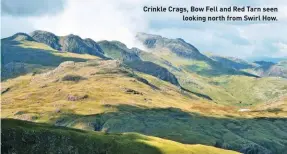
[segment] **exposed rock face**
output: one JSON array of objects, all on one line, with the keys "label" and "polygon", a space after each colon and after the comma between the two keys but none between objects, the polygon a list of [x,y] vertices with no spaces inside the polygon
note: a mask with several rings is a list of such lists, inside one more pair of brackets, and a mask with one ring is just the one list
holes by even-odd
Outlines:
[{"label": "exposed rock face", "polygon": [[77,101],[82,100],[88,98],[88,95],[83,95],[81,96],[77,95],[73,95],[69,94],[67,97],[67,100],[70,101]]},{"label": "exposed rock face", "polygon": [[102,50],[95,44],[97,43],[90,40],[86,40],[86,41],[80,38],[79,36],[70,34],[71,35],[66,36],[61,38],[60,43],[61,41],[62,49],[60,50],[66,51],[83,54],[84,53],[90,54],[93,55],[98,55],[96,56],[102,55]]},{"label": "exposed rock face", "polygon": [[65,75],[62,79],[62,81],[67,81],[78,82],[82,80],[83,80],[87,79],[79,75],[67,74],[69,75]]},{"label": "exposed rock face", "polygon": [[105,53],[103,51],[97,43],[93,40],[89,38],[85,39],[84,38],[84,42],[86,43],[86,45],[93,49],[97,49],[98,52],[103,53]]},{"label": "exposed rock face", "polygon": [[59,43],[59,37],[52,33],[46,31],[42,31],[38,30],[33,32],[32,31],[31,36],[38,42],[40,42],[46,44],[54,49],[59,50],[61,50],[61,45]]},{"label": "exposed rock face", "polygon": [[42,74],[42,76],[48,78],[46,77],[50,77],[56,74],[63,72],[66,68],[71,68],[72,70],[75,66],[75,62],[71,61],[68,61],[61,63],[58,67],[53,70],[50,71]]},{"label": "exposed rock face", "polygon": [[132,89],[126,88],[125,89],[125,93],[129,94],[142,95],[144,94],[142,93]]},{"label": "exposed rock face", "polygon": [[66,36],[57,36],[54,34],[49,32],[36,30],[38,31],[36,31],[32,32],[31,35],[36,41],[46,44],[56,50],[62,51],[66,51],[75,53],[84,54],[89,54],[98,56],[102,58],[104,58],[103,52],[97,43],[91,39],[83,39],[80,37],[76,35],[71,34]]}]

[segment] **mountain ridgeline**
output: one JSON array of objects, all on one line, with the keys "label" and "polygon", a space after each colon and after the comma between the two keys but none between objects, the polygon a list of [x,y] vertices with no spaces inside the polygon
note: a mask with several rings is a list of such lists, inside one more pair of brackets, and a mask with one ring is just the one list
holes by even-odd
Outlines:
[{"label": "mountain ridgeline", "polygon": [[246,72],[248,72],[257,76],[264,77],[278,77],[287,78],[287,60],[284,60],[280,61],[277,63],[266,61],[260,61],[248,62],[244,60],[232,57],[225,57],[214,55],[209,56],[216,61],[220,62],[222,64],[230,67],[237,70],[242,70]]},{"label": "mountain ridgeline", "polygon": [[[71,34],[66,36],[57,36],[54,34],[49,32],[37,30],[37,31],[32,32],[30,36],[24,33],[18,33],[8,38],[2,39],[1,41],[3,45],[2,48],[2,58],[6,59],[6,57],[14,57],[14,59],[6,60],[3,61],[4,69],[1,70],[4,72],[10,72],[16,68],[6,68],[13,63],[21,61],[16,58],[21,58],[16,55],[12,56],[8,55],[15,53],[20,50],[12,45],[15,44],[21,44],[21,41],[25,41],[42,43],[47,45],[53,49],[60,52],[68,52],[80,54],[87,54],[99,57],[104,59],[108,59],[112,58],[118,60],[140,72],[147,73],[169,82],[175,85],[180,86],[175,76],[166,69],[156,64],[149,62],[142,61],[140,57],[134,51],[135,48],[129,50],[123,43],[116,41],[102,41],[98,43],[91,39],[83,39],[76,35]],[[8,75],[4,73],[1,78],[8,78],[14,75]],[[36,62],[30,62],[24,61],[24,63],[35,64],[39,64]],[[14,50],[11,52],[5,52],[9,50]],[[42,61],[45,61],[45,57],[43,57]],[[33,53],[32,57],[36,56]],[[44,62],[40,62],[41,65]],[[41,58],[40,54],[38,57]],[[12,72],[17,72],[16,70]]]},{"label": "mountain ridgeline", "polygon": [[248,62],[237,58],[203,54],[196,47],[182,39],[170,39],[157,35],[138,33],[135,37],[146,49],[140,49],[135,47],[131,48],[118,41],[95,41],[89,38],[84,39],[76,35],[59,36],[49,32],[37,30],[30,34],[18,33],[12,36],[1,40],[1,56],[2,60],[1,103],[3,129],[2,138],[2,153],[116,153],[158,153],[162,154],[177,153],[225,153],[266,154],[284,153],[287,149],[286,117],[287,111],[286,101],[287,97],[287,62],[283,61],[276,63],[262,61]]},{"label": "mountain ridgeline", "polygon": [[[102,41],[96,42],[89,38],[83,39],[76,35],[71,34],[66,36],[58,36],[50,32],[38,30],[36,30],[29,35],[24,33],[18,33],[10,37],[1,40],[4,47],[2,47],[3,51],[12,49],[11,42],[18,42],[17,44],[22,41],[26,41],[42,43],[59,52],[68,52],[80,54],[87,54],[99,57],[105,59],[114,59],[119,60],[131,67],[137,67],[135,69],[144,73],[152,74],[153,76],[157,76],[161,79],[173,83],[171,84],[179,85],[176,77],[165,68],[158,65],[148,59],[142,60],[145,58],[140,55],[145,52],[137,48],[128,49],[126,45],[118,41]],[[173,55],[181,58],[198,62],[202,62],[208,65],[211,69],[206,70],[197,65],[186,65],[186,69],[190,71],[195,72],[201,75],[220,75],[224,74],[237,75],[244,75],[256,77],[261,76],[277,76],[286,77],[286,71],[284,67],[276,66],[273,67],[269,70],[264,67],[248,63],[240,59],[220,57],[221,56],[214,56],[210,57],[200,53],[198,49],[192,45],[179,38],[177,39],[170,39],[157,35],[142,33],[138,33],[135,38],[140,42],[149,50],[156,54],[160,54],[169,55],[172,59]],[[13,59],[8,62],[1,63],[3,64],[18,61]],[[242,69],[251,69],[254,71],[246,71]],[[10,77],[4,74],[3,78]]]}]

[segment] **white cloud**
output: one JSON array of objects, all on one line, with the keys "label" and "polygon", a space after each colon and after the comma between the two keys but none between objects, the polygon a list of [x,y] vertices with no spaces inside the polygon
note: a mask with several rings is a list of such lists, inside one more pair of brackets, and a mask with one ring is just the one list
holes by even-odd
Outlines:
[{"label": "white cloud", "polygon": [[97,40],[101,40],[105,39],[112,40],[120,40],[130,46],[134,45],[134,36],[137,31],[145,31],[147,27],[147,22],[138,17],[142,12],[138,11],[133,8],[127,8],[121,9],[120,2],[114,1],[109,2],[95,1],[69,1],[65,11],[57,16],[52,17],[48,16],[34,21],[34,28],[41,29],[51,31],[59,35],[66,35],[71,33],[79,35],[84,38],[88,37]]},{"label": "white cloud", "polygon": [[[279,42],[287,42],[287,31],[283,31],[287,25],[287,13],[285,8],[287,8],[287,2],[282,0],[275,0],[271,1],[265,0],[252,1],[232,0],[206,0],[202,1],[178,0],[161,0],[157,1],[151,0],[113,0],[97,1],[89,0],[83,1],[67,0],[63,11],[55,15],[43,15],[39,17],[20,17],[6,16],[2,22],[2,36],[7,36],[19,31],[30,32],[35,29],[47,30],[59,35],[66,35],[71,33],[79,35],[84,38],[88,37],[97,40],[118,40],[123,42],[129,46],[137,46],[134,41],[134,35],[138,32],[144,32],[160,34],[166,37],[175,38],[179,37],[184,39],[198,47],[200,51],[207,51],[228,56],[233,56],[242,57],[268,55],[266,56],[283,55],[285,54],[276,54],[282,52],[281,48],[274,47],[274,43]],[[177,7],[204,6],[206,5],[215,6],[219,4],[226,6],[234,5],[245,6],[270,6],[279,7],[279,12],[274,14],[281,20],[275,23],[241,23],[243,22],[233,23],[207,22],[206,23],[198,22],[183,22],[181,18],[182,14],[176,13],[145,13],[142,9],[143,6],[173,6]],[[217,15],[209,13],[203,13],[203,15]],[[234,15],[243,14],[241,13],[227,13]],[[250,15],[257,13],[246,13]],[[217,13],[218,15],[223,13]]]}]

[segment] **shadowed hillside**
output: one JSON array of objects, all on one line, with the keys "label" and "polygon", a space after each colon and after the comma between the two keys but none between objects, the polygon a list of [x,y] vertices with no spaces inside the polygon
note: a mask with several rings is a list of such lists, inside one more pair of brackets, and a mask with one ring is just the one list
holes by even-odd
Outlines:
[{"label": "shadowed hillside", "polygon": [[2,119],[2,129],[1,136],[2,140],[1,149],[1,153],[5,154],[16,153],[21,153],[25,154],[32,153],[73,153],[78,154],[82,153],[89,154],[126,154],[130,153],[137,154],[166,154],[181,153],[190,154],[194,153],[219,154],[236,154],[237,152],[230,151],[202,145],[186,145],[171,141],[153,137],[141,135],[136,133],[112,134],[79,130],[62,127],[57,127],[45,124],[35,124],[35,123],[9,119]]},{"label": "shadowed hillside", "polygon": [[1,70],[1,74],[2,80],[15,77],[26,74],[34,72],[39,72],[37,73],[44,72],[41,70],[45,70],[53,68],[57,66],[61,63],[65,61],[69,61],[82,62],[86,61],[89,59],[94,59],[98,58],[88,55],[82,55],[65,52],[58,52],[50,47],[44,44],[36,42],[33,38],[28,35],[24,33],[18,33],[12,36],[1,40],[1,66],[2,64]]},{"label": "shadowed hillside", "polygon": [[[88,115],[84,116],[75,114],[71,111],[60,116],[55,120],[57,125],[67,126],[71,127],[78,126],[85,129],[112,133],[135,132],[173,140],[183,143],[190,144],[199,144],[215,146],[221,148],[233,150],[248,154],[253,153],[267,154],[272,153],[282,153],[287,150],[287,134],[285,130],[287,129],[287,118],[256,118],[252,119],[233,117],[211,117],[193,113],[185,112],[176,108],[152,108],[152,109],[127,105],[116,106],[117,112],[112,112],[94,115]],[[70,118],[76,119],[71,122]]]}]

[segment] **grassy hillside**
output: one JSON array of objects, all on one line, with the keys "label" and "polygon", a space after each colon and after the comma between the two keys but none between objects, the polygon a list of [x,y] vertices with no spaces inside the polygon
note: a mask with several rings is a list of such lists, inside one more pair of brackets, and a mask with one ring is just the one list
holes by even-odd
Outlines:
[{"label": "grassy hillside", "polygon": [[143,135],[135,133],[113,134],[102,133],[100,132],[85,131],[60,127],[56,127],[45,124],[38,124],[24,121],[9,119],[2,119],[2,129],[1,136],[2,140],[1,149],[1,153],[9,154],[12,153],[67,153],[104,154],[146,154],[146,153],[153,154],[171,154],[175,153],[190,154],[196,153],[217,154],[235,154],[238,152],[220,149],[214,147],[199,145],[190,145],[182,144],[172,141]]},{"label": "grassy hillside", "polygon": [[129,132],[136,132],[168,139],[184,143],[195,144],[202,144],[207,145],[244,152],[248,151],[275,152],[280,152],[286,148],[286,144],[287,134],[285,133],[287,112],[283,110],[271,112],[267,110],[252,112],[241,112],[240,107],[223,106],[206,100],[192,93],[182,91],[177,87],[169,83],[152,76],[138,72],[122,66],[120,62],[113,60],[94,60],[80,63],[68,62],[63,63],[58,67],[51,71],[41,74],[23,76],[12,80],[8,80],[2,83],[2,118],[13,118],[38,122],[50,123],[56,125],[82,129],[116,133]]},{"label": "grassy hillside", "polygon": [[[192,60],[179,57],[167,50],[162,51],[155,51],[151,53],[143,52],[139,54],[142,59],[148,61],[152,61],[166,68],[176,76],[179,81],[180,85],[189,90],[195,93],[203,94],[211,98],[215,102],[220,104],[242,106],[248,106],[263,103],[278,98],[287,94],[287,80],[282,78],[269,77],[261,78],[245,75],[237,71],[238,74],[233,74],[237,72],[230,72],[226,69],[222,69],[219,67],[212,67],[208,62],[204,61]],[[205,72],[208,76],[203,75],[198,72]],[[211,73],[216,71],[216,74]]]}]

